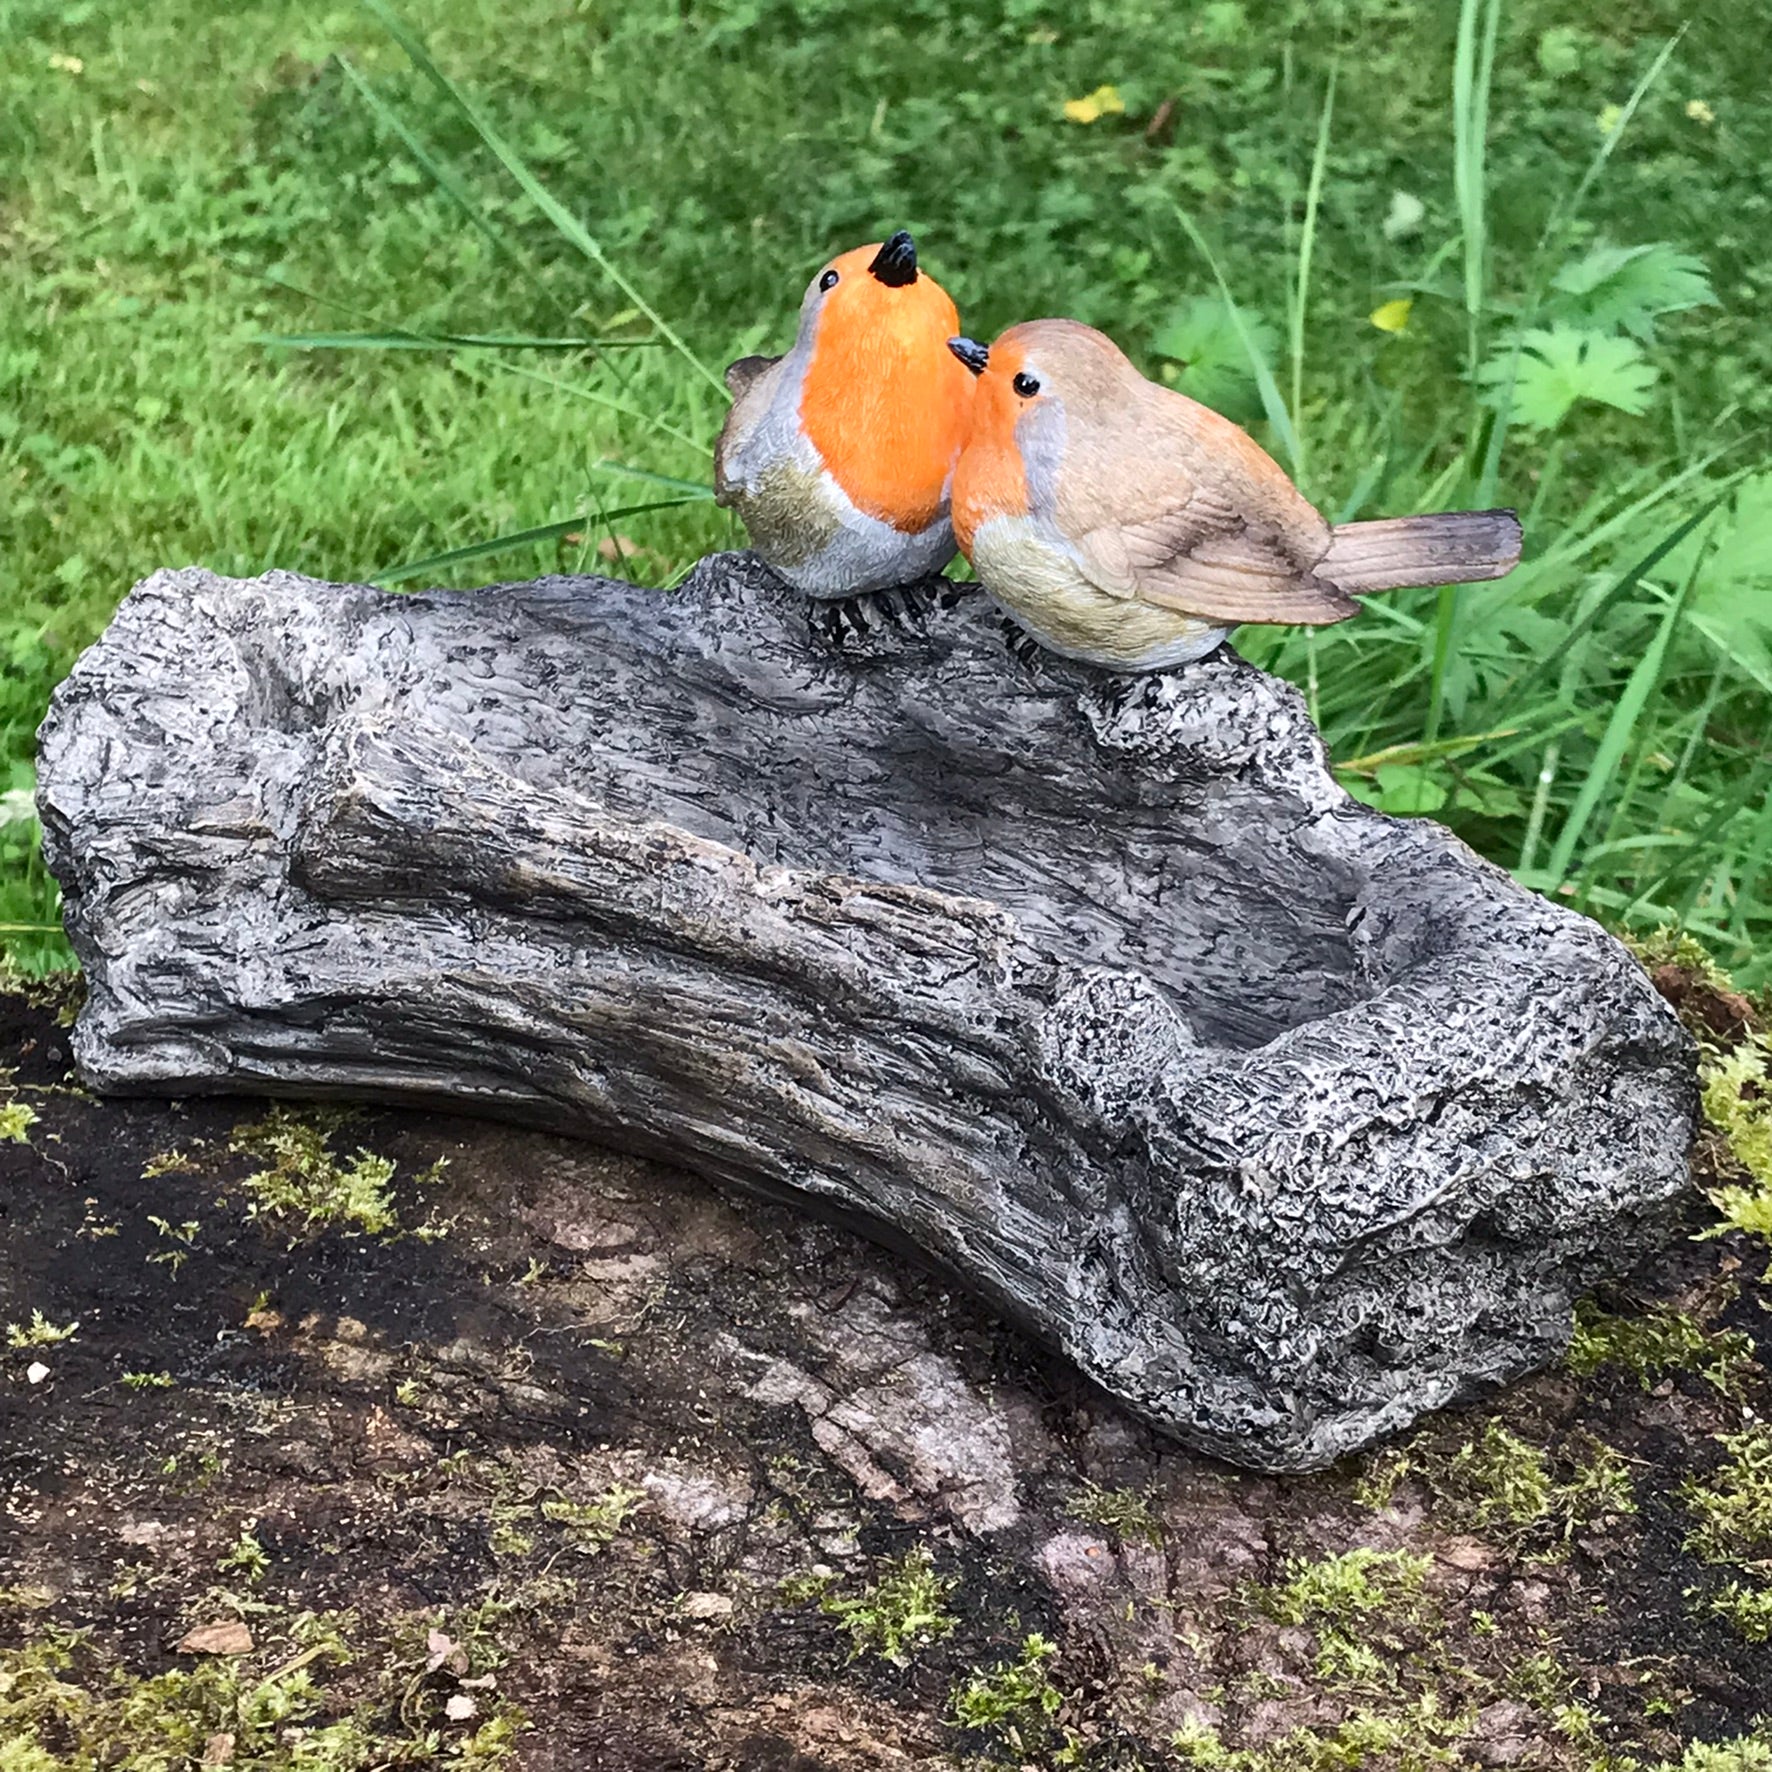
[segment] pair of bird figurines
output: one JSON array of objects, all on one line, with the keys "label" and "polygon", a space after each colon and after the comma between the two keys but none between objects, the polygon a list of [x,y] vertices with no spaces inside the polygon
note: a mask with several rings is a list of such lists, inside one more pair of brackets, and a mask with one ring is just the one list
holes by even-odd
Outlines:
[{"label": "pair of bird figurines", "polygon": [[1329,525],[1245,431],[1196,401],[1144,378],[1106,335],[1068,319],[1037,320],[1013,326],[988,347],[961,335],[955,303],[919,266],[911,234],[837,256],[808,285],[793,348],[781,358],[746,357],[726,371],[735,399],[716,448],[716,499],[739,514],[759,556],[810,598],[843,601],[938,574],[959,547],[989,594],[1034,642],[1068,658],[1131,673],[1166,669],[1207,655],[1240,623],[1332,624],[1357,613],[1360,593],[1497,579],[1518,563],[1522,533],[1513,511],[1461,512]]}]

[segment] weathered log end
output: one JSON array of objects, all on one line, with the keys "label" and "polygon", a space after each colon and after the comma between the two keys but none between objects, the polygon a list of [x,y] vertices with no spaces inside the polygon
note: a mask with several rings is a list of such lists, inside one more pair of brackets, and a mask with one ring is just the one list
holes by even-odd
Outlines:
[{"label": "weathered log end", "polygon": [[1556,1355],[1577,1293],[1653,1245],[1683,1189],[1697,1098],[1689,1043],[1628,953],[1593,923],[1527,893],[1434,824],[1385,818],[1342,793],[1296,693],[1226,651],[1174,675],[1112,680],[1051,661],[1024,668],[981,598],[918,599],[839,644],[818,637],[805,604],[744,555],[711,558],[673,595],[584,578],[404,597],[277,573],[243,582],[188,568],[146,579],[60,689],[41,735],[44,839],[91,992],[74,1037],[82,1074],[104,1092],[264,1092],[426,1104],[579,1133],[848,1214],[944,1263],[1143,1416],[1190,1443],[1260,1469],[1308,1469]]}]

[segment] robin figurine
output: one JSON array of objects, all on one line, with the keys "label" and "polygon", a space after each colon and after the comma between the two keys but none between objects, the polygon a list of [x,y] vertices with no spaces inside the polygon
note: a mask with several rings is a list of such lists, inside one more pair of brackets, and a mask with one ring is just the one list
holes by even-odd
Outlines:
[{"label": "robin figurine", "polygon": [[1036,642],[1063,656],[1123,671],[1157,671],[1205,656],[1241,623],[1330,625],[1358,613],[1357,595],[1406,587],[1456,584],[1502,577],[1519,561],[1522,531],[1512,511],[1459,512],[1330,526],[1247,433],[1205,406],[1143,377],[1109,337],[1071,320],[1047,319],[1013,326],[989,346],[958,336],[949,349],[978,379],[968,441],[955,475],[952,504],[955,535],[987,591]]},{"label": "robin figurine", "polygon": [[792,585],[814,599],[845,599],[909,583],[940,571],[956,552],[949,505],[952,476],[965,439],[974,390],[973,377],[946,348],[959,323],[948,293],[919,267],[913,236],[902,230],[883,243],[861,247],[830,260],[806,288],[795,345],[783,356],[741,358],[725,372],[735,398],[715,450],[716,499],[739,514],[758,554]]}]

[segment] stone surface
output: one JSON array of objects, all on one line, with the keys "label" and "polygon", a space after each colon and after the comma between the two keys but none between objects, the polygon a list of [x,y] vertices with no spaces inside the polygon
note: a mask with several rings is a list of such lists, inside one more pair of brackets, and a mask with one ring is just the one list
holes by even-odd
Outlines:
[{"label": "stone surface", "polygon": [[[1129,682],[1012,658],[994,617],[974,598],[834,644],[815,638],[805,608],[743,556],[708,560],[675,595],[584,579],[405,597],[276,575],[235,582],[192,569],[147,579],[62,687],[43,730],[40,794],[47,846],[91,992],[74,1037],[81,1073],[100,1091],[281,1093],[443,1106],[595,1137],[850,1216],[945,1263],[1144,1417],[1193,1444],[1260,1469],[1304,1469],[1550,1358],[1566,1340],[1573,1294],[1653,1241],[1682,1189],[1696,1100],[1688,1041],[1627,954],[1592,923],[1528,895],[1433,824],[1384,819],[1341,793],[1296,694],[1224,652],[1184,673]],[[901,1477],[840,1456],[851,1430],[820,1377],[762,1361],[748,1382],[801,1408],[863,1487]],[[926,1400],[892,1462],[939,1473],[950,1380],[935,1353],[887,1375]],[[984,1485],[969,1506],[1013,1508]]]}]

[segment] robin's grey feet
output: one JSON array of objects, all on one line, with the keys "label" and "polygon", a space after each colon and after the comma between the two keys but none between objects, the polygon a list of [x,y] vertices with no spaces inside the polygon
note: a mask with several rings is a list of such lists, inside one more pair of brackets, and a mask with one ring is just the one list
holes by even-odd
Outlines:
[{"label": "robin's grey feet", "polygon": [[848,637],[866,640],[883,628],[903,633],[922,630],[939,597],[945,608],[946,596],[935,588],[946,580],[924,580],[851,597],[815,600],[811,613],[813,632],[827,644],[840,649]]},{"label": "robin's grey feet", "polygon": [[1008,617],[1004,617],[1002,623],[1010,652],[1029,674],[1033,674],[1040,659],[1042,650],[1038,642]]}]

